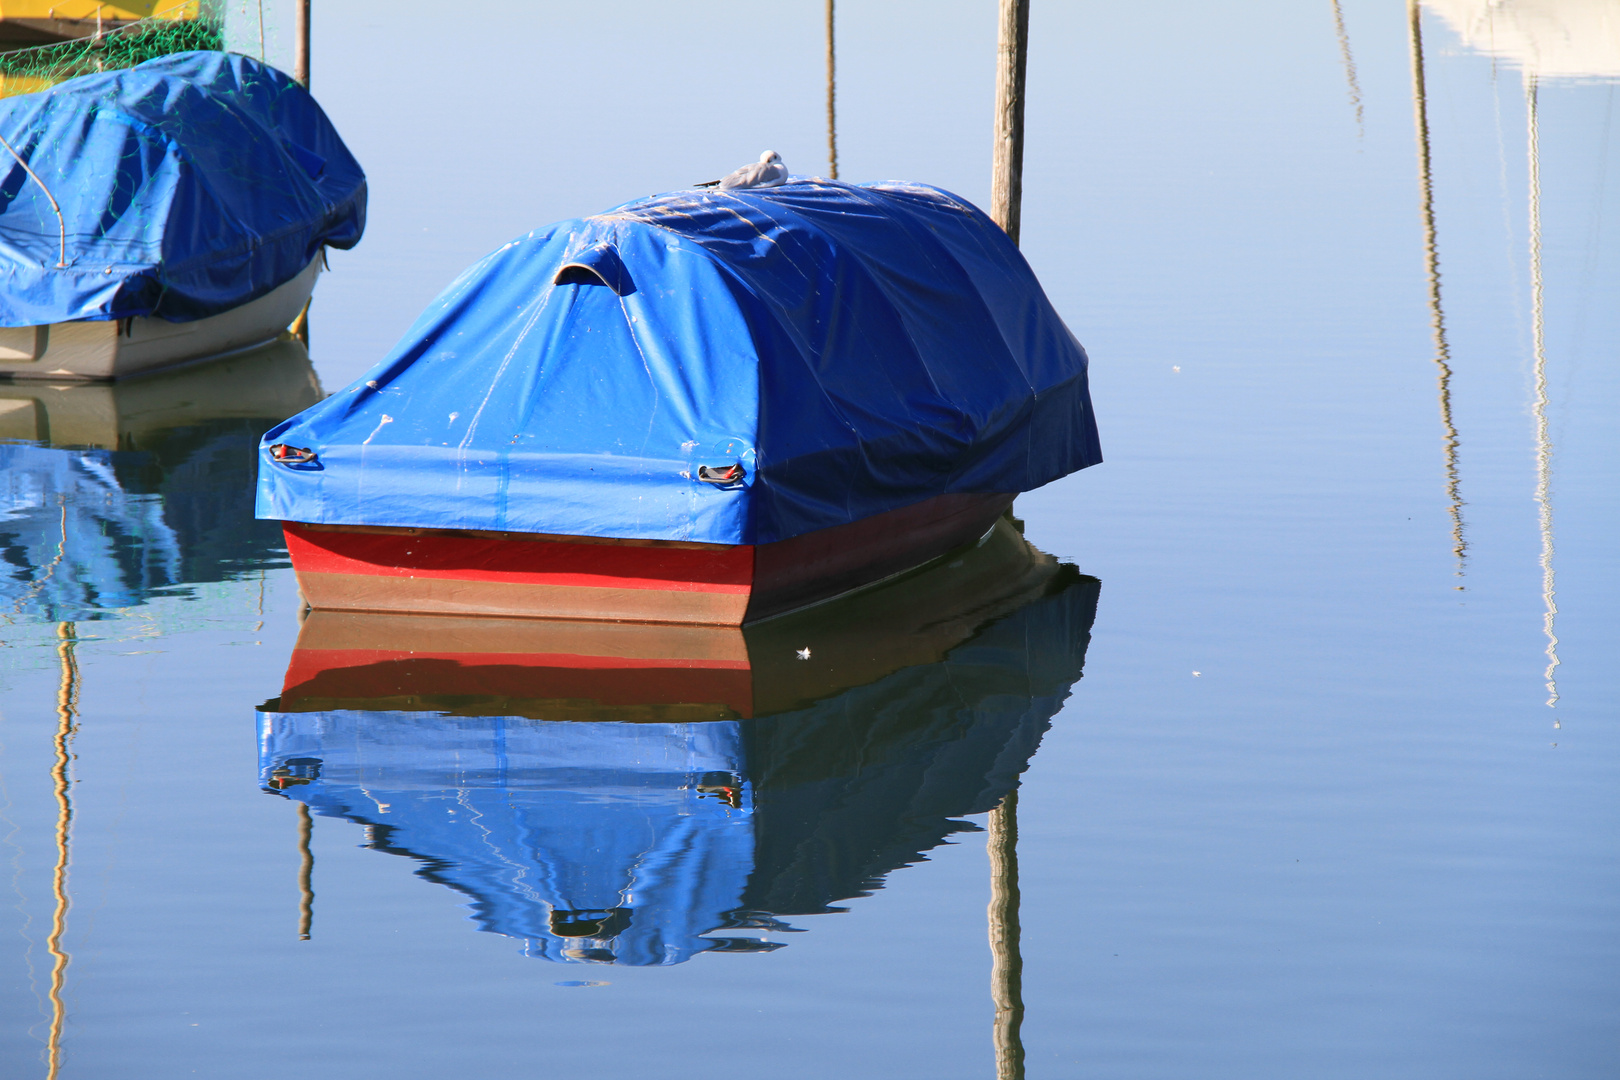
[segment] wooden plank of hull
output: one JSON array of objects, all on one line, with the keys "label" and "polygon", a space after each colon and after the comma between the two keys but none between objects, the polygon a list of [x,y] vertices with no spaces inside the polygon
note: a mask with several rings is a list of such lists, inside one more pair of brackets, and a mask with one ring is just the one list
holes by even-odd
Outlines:
[{"label": "wooden plank of hull", "polygon": [[767,545],[720,545],[525,534],[284,523],[288,546],[305,601],[322,610],[623,620],[733,626],[770,617],[836,597],[917,567],[983,536],[1013,501],[1011,494],[942,496],[854,523]]},{"label": "wooden plank of hull", "polygon": [[305,572],[298,574],[301,589],[312,608],[407,613],[447,613],[494,616],[624,620],[725,625],[740,625],[747,601],[747,593],[702,592],[682,589],[616,588],[570,584],[555,585],[439,578]]},{"label": "wooden plank of hull", "polygon": [[587,542],[509,534],[481,535],[448,530],[364,529],[288,524],[284,525],[289,550],[306,602],[318,609],[641,621],[729,625],[741,624],[752,579],[753,549],[748,546]]},{"label": "wooden plank of hull", "polygon": [[291,324],[310,299],[323,260],[318,255],[299,275],[264,296],[213,316],[179,324],[151,317],[111,321],[72,321],[41,327],[0,328],[0,374],[19,380],[40,379],[55,381],[116,379],[255,348],[272,341]]}]

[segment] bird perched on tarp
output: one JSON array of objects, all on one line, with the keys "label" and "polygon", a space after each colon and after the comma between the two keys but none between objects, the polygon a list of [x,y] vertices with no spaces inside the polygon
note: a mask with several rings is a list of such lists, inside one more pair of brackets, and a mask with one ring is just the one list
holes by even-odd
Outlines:
[{"label": "bird perched on tarp", "polygon": [[771,187],[782,185],[788,179],[788,171],[777,152],[768,150],[761,154],[759,161],[739,168],[721,179],[698,183],[696,187],[717,187],[723,190]]}]

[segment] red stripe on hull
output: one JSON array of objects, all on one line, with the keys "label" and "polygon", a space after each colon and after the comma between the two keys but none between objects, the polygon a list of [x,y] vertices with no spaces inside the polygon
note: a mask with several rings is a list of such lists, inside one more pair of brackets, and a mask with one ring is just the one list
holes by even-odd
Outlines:
[{"label": "red stripe on hull", "polygon": [[283,525],[291,558],[298,569],[314,573],[347,574],[518,584],[748,594],[753,574],[753,548],[745,545],[699,549],[669,546],[626,545],[519,538],[512,539],[418,531],[363,532],[325,529],[288,521]]},{"label": "red stripe on hull", "polygon": [[689,625],[736,626],[818,603],[910,570],[984,536],[1014,499],[1011,494],[945,495],[862,520],[766,545],[719,545],[350,526],[323,526],[284,522],[288,547],[306,602],[318,609],[402,613],[661,622]]},{"label": "red stripe on hull", "polygon": [[1058,563],[1031,548],[1010,522],[1002,521],[981,544],[886,585],[749,627],[592,620],[566,620],[315,611],[304,620],[276,709],[287,711],[361,710],[447,712],[465,716],[523,716],[553,720],[688,723],[772,714],[804,707],[855,686],[871,684],[903,667],[935,663],[988,623],[1044,594],[1058,573]]}]

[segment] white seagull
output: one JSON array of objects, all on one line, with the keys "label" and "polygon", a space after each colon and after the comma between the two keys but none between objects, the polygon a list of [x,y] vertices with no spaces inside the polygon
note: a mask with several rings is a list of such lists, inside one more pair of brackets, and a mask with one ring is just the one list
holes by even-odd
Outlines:
[{"label": "white seagull", "polygon": [[777,152],[768,150],[761,154],[759,161],[740,167],[722,179],[698,183],[695,187],[717,187],[723,190],[781,186],[787,179],[788,171]]}]

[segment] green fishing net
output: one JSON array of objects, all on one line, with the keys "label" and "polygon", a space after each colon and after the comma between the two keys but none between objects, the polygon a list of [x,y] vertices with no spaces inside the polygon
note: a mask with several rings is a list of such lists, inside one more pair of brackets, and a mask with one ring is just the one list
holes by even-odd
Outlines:
[{"label": "green fishing net", "polygon": [[98,36],[0,53],[0,97],[46,89],[68,79],[96,72],[129,68],[156,57],[192,50],[220,50],[225,48],[225,34],[218,20],[203,18],[184,19],[152,18],[129,23]]}]

